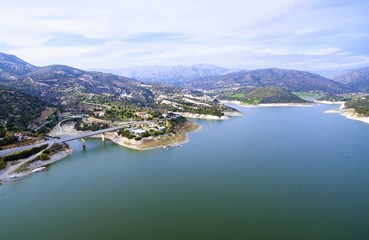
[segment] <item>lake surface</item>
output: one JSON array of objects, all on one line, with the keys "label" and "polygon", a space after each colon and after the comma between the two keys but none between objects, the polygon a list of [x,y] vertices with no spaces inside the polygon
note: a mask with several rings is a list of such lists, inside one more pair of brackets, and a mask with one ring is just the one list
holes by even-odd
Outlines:
[{"label": "lake surface", "polygon": [[0,239],[218,239],[369,239],[369,125],[358,121],[349,120],[337,114],[323,114],[325,110],[339,107],[335,105],[320,105],[315,107],[295,107],[239,108],[246,116],[225,121],[195,121],[204,127],[200,132],[189,134],[190,142],[178,148],[160,149],[144,152],[129,150],[109,142],[103,143],[96,139],[88,139],[86,152],[79,141],[71,142],[74,151],[71,156],[50,166],[48,172],[35,174],[7,185],[0,186]]}]

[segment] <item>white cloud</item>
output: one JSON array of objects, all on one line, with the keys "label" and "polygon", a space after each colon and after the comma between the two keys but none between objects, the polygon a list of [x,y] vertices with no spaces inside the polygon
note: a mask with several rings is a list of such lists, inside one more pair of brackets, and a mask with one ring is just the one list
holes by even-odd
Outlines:
[{"label": "white cloud", "polygon": [[369,32],[366,27],[369,22],[369,18],[365,10],[369,5],[363,1],[342,5],[342,1],[332,0],[323,4],[317,0],[260,0],[256,2],[249,0],[155,0],[151,1],[141,0],[132,1],[112,0],[75,0],[53,1],[3,0],[0,9],[0,43],[11,53],[24,57],[27,61],[39,65],[61,63],[86,69],[94,67],[114,68],[146,64],[194,64],[200,62],[214,63],[232,67],[259,68],[273,66],[292,68],[314,69],[322,62],[328,67],[336,67],[335,62],[342,64],[364,63],[369,53],[366,45]]},{"label": "white cloud", "polygon": [[297,52],[300,54],[314,56],[318,56],[329,55],[335,53],[336,53],[340,50],[337,48],[331,48],[327,47],[329,48],[324,48],[310,49]]}]

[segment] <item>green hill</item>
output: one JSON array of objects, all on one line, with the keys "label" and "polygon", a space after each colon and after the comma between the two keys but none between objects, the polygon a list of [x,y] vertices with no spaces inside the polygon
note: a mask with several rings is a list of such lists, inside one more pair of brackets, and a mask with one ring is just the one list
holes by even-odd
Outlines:
[{"label": "green hill", "polygon": [[0,87],[0,131],[6,130],[10,131],[17,130],[25,130],[29,129],[29,125],[35,121],[41,114],[45,110],[48,105],[47,103],[39,99],[28,94],[23,93],[18,91],[10,90]]},{"label": "green hill", "polygon": [[290,91],[280,87],[259,87],[255,88],[245,88],[239,89],[232,93],[228,93],[220,97],[223,99],[230,100],[237,100],[246,103],[250,104],[269,103],[306,103],[306,101],[295,95]]},{"label": "green hill", "polygon": [[345,103],[345,107],[348,108],[353,108],[355,111],[356,112],[360,114],[365,114],[363,115],[369,116],[369,96],[365,96],[367,97],[362,97],[351,100]]}]

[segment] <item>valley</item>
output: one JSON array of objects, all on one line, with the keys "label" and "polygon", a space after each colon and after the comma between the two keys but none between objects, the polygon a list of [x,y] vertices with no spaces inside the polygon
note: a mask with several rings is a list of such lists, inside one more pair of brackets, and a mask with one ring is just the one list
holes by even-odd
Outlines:
[{"label": "valley", "polygon": [[[127,125],[119,130],[104,134],[106,138],[125,147],[138,150],[145,150],[178,145],[187,141],[187,133],[200,128],[189,119],[222,120],[244,115],[236,109],[223,103],[236,102],[244,106],[285,106],[290,105],[301,106],[314,104],[313,100],[333,102],[347,101],[342,108],[351,110],[338,111],[345,115],[350,111],[357,118],[365,119],[368,115],[367,87],[362,75],[352,72],[341,77],[336,76],[337,82],[309,72],[280,69],[240,70],[223,68],[212,65],[201,64],[192,66],[164,67],[156,67],[125,70],[130,78],[109,73],[82,70],[62,65],[38,67],[28,63],[12,55],[0,53],[0,105],[1,109],[0,128],[0,148],[7,149],[31,147],[50,140],[91,131],[97,131]],[[0,168],[8,168],[16,162],[25,172],[34,170],[22,164],[23,160],[18,158],[13,162],[4,156],[0,160]],[[62,145],[64,154],[56,155],[64,158],[70,150],[68,145]],[[49,159],[49,154],[43,154],[44,158]],[[40,154],[47,150],[42,149],[36,154]],[[357,81],[361,84],[353,83]]]}]

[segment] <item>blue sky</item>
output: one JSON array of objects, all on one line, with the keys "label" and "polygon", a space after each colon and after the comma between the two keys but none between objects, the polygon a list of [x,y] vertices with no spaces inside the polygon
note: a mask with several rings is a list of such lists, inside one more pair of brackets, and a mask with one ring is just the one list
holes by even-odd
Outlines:
[{"label": "blue sky", "polygon": [[137,0],[133,1],[117,0],[67,0],[61,1],[37,0],[33,1],[23,0],[2,0],[0,5],[0,51],[16,55],[35,65],[66,64],[84,69],[95,68],[123,68],[144,65],[171,65],[205,63],[210,63],[228,67],[251,69],[273,67],[306,70],[318,72],[333,71],[369,66],[369,1],[345,0],[260,0],[256,1],[246,0]]}]

